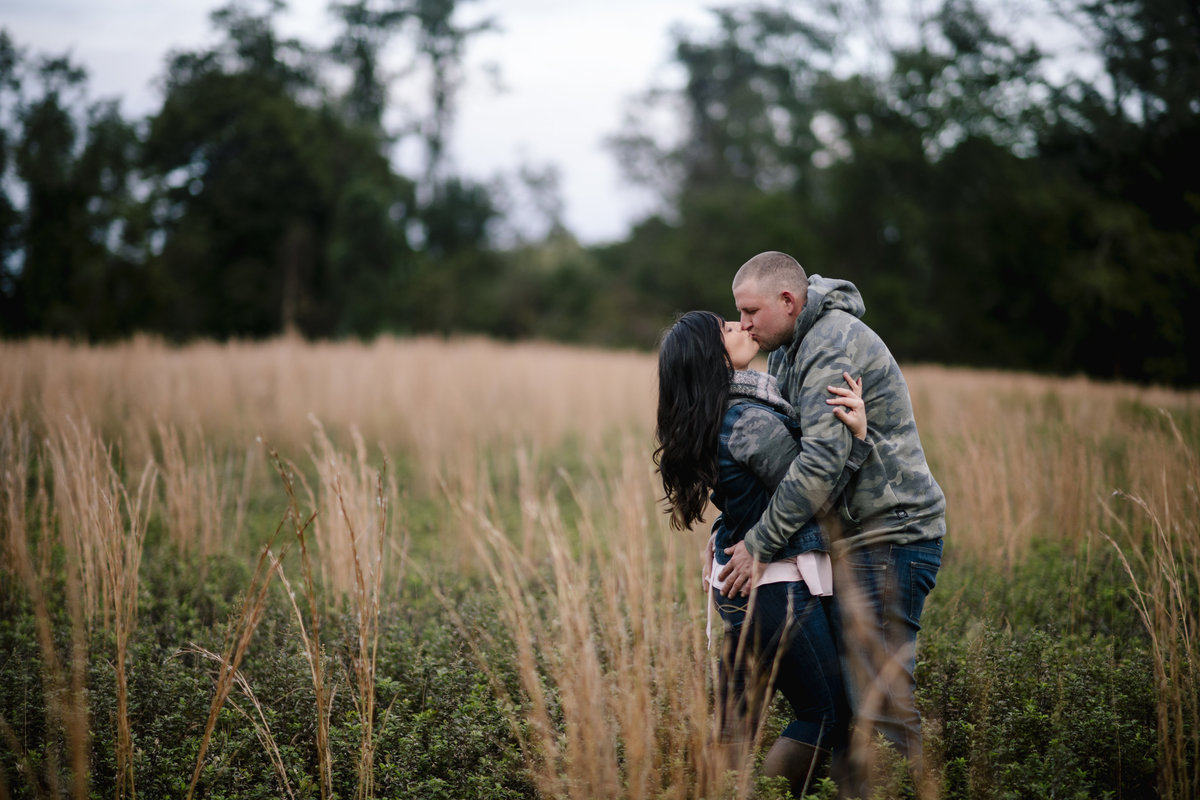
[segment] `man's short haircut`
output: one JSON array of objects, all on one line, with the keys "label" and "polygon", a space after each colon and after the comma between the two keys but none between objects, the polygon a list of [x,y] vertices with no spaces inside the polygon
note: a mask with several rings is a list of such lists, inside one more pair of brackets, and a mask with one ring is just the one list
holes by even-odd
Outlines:
[{"label": "man's short haircut", "polygon": [[807,296],[808,280],[804,268],[791,256],[777,251],[767,251],[754,256],[739,268],[732,283],[734,289],[745,280],[754,280],[760,289],[773,293],[789,291],[802,300]]}]

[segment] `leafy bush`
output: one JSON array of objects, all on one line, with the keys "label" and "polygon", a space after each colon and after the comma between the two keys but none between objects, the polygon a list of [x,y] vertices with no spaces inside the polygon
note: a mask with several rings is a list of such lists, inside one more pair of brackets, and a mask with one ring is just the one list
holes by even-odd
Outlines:
[{"label": "leafy bush", "polygon": [[[984,602],[977,616],[960,593],[949,599],[942,586],[934,594],[921,638],[918,671],[919,701],[929,734],[930,762],[943,768],[943,798],[1153,796],[1156,776],[1155,700],[1150,657],[1143,632],[1133,632],[1125,601],[1110,592],[1092,592],[1097,574],[1079,574],[1073,559],[1034,557],[1028,574],[1015,578],[1004,596],[1011,600],[1011,611]],[[1076,632],[1064,632],[1048,620],[1046,608],[1073,608]],[[958,565],[956,581],[988,585],[990,580]],[[944,620],[937,606],[947,600],[960,604],[953,620]],[[1102,562],[1096,569],[1102,576],[1110,566]],[[1120,634],[1095,631],[1117,628]],[[1065,604],[1059,592],[1071,597]]]},{"label": "leafy bush", "polygon": [[[446,610],[432,597],[399,598],[383,613],[376,684],[380,705],[376,722],[375,789],[377,797],[510,799],[532,795],[506,715]],[[213,690],[214,663],[182,648],[192,643],[219,653],[225,620],[248,579],[244,569],[212,564],[194,587],[184,578],[191,573],[163,558],[143,576],[142,614],[129,657],[131,716],[135,745],[134,769],[138,794],[148,797],[182,797],[191,778]],[[278,592],[263,618],[242,669],[265,715],[296,798],[319,797],[313,690],[292,610]],[[5,589],[0,634],[0,711],[43,776],[55,769],[50,755],[60,735],[48,721],[40,676],[44,663],[37,643],[34,614],[15,593]],[[287,796],[280,777],[251,722],[232,707],[234,703],[253,715],[251,700],[234,692],[219,717],[198,786],[198,797],[267,800]],[[339,797],[355,796],[360,727],[343,663],[351,638],[350,620],[330,616],[322,624],[336,690],[331,715],[330,747],[333,757],[333,789]],[[90,791],[96,796],[113,796],[116,770],[115,739],[116,700],[110,649],[101,631],[92,635],[86,682],[91,736]],[[14,798],[39,796],[27,774],[18,781],[17,752],[1,747],[0,768]],[[461,606],[477,626],[495,627],[484,605]]]}]

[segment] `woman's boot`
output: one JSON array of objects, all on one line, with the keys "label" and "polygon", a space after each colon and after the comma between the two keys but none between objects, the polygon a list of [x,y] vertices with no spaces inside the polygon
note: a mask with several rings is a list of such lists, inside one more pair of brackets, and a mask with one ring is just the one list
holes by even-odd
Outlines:
[{"label": "woman's boot", "polygon": [[779,737],[765,756],[762,767],[763,774],[769,777],[784,777],[788,782],[793,797],[798,799],[803,797],[814,781],[816,772],[822,761],[829,756],[829,751],[812,745],[785,737]]}]

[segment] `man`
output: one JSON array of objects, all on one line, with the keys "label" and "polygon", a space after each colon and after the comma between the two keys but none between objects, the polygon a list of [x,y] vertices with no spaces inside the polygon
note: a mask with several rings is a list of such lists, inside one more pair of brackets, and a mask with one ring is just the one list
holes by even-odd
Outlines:
[{"label": "man", "polygon": [[[730,596],[748,593],[754,576],[795,529],[817,514],[830,534],[835,569],[834,596],[835,635],[843,653],[846,683],[856,725],[855,742],[862,744],[880,733],[908,760],[915,779],[919,782],[922,768],[920,719],[914,697],[915,644],[925,597],[935,584],[945,531],[945,497],[928,467],[916,427],[908,389],[898,365],[879,336],[859,319],[866,308],[852,283],[807,275],[798,262],[784,253],[766,251],[745,262],[733,280],[733,294],[742,325],[769,355],[768,368],[799,415],[802,429],[801,450],[758,523],[730,553],[732,559],[721,574]],[[828,410],[826,386],[836,385],[845,372],[862,380],[872,451],[840,498],[830,496],[850,452],[850,433]]]}]

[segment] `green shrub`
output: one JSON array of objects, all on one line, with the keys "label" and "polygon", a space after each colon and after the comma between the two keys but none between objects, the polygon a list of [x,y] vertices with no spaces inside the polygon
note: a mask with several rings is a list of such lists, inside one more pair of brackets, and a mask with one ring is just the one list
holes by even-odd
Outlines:
[{"label": "green shrub", "polygon": [[919,702],[929,730],[930,763],[943,765],[943,798],[1019,798],[1146,796],[1154,794],[1156,750],[1152,674],[1145,649],[1116,644],[1111,637],[1064,635],[1041,629],[1022,634],[984,624],[977,632],[962,639],[928,627],[922,635],[918,672]]}]

